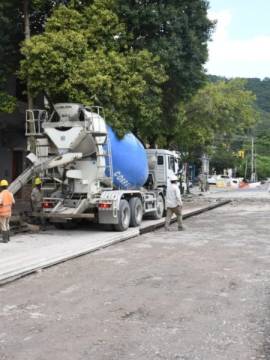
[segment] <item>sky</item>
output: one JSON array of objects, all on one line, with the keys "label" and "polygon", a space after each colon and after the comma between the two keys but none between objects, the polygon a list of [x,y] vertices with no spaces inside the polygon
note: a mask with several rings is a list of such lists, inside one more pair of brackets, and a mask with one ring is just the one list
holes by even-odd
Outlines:
[{"label": "sky", "polygon": [[208,43],[209,55],[209,59],[206,65],[207,72],[210,74],[224,76],[230,78],[237,77],[252,78],[256,77],[262,79],[266,77],[270,77],[270,0],[209,0],[209,18],[217,20],[216,28],[212,36],[212,41]]}]

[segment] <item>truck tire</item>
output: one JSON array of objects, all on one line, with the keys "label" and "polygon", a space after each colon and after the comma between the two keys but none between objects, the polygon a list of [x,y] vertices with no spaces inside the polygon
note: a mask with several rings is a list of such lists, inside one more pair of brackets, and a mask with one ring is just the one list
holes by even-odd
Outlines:
[{"label": "truck tire", "polygon": [[131,213],[130,218],[130,226],[132,227],[136,227],[140,225],[142,221],[143,213],[143,207],[141,199],[137,197],[135,197],[130,199],[129,204]]},{"label": "truck tire", "polygon": [[161,219],[164,215],[165,208],[164,199],[162,195],[160,193],[157,198],[157,209],[153,214],[151,217],[155,220]]},{"label": "truck tire", "polygon": [[115,224],[114,226],[115,230],[120,231],[124,231],[128,229],[130,222],[130,217],[131,213],[128,201],[123,199],[121,201],[120,199],[119,213],[118,224]]}]

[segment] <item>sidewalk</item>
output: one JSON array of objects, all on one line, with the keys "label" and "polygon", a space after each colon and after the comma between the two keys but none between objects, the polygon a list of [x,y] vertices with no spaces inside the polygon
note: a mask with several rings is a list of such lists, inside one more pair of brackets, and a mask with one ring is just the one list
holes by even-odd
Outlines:
[{"label": "sidewalk", "polygon": [[[126,232],[105,231],[100,227],[98,228],[89,226],[79,230],[50,230],[38,233],[16,235],[12,237],[10,242],[6,244],[0,243],[0,285],[39,270],[103,248],[119,242],[127,240],[138,236],[142,233],[152,231],[164,225],[164,219],[159,220],[145,220],[139,228],[129,228]],[[197,206],[184,210],[183,215],[184,218],[196,215],[200,213],[228,203],[227,200],[222,202],[217,202],[211,205]]]}]

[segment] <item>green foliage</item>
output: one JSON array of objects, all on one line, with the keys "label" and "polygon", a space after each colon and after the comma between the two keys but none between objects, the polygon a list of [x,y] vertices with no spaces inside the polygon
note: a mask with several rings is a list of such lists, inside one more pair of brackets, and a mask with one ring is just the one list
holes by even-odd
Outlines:
[{"label": "green foliage", "polygon": [[1,62],[0,71],[0,76],[1,80],[7,76],[5,75],[12,73],[18,64],[18,43],[23,39],[23,35],[19,25],[20,17],[19,13],[15,10],[19,5],[19,0],[2,0],[0,3],[0,64]]},{"label": "green foliage", "polygon": [[265,132],[264,136],[263,134],[256,138],[256,152],[261,155],[264,156],[270,156],[270,133]]},{"label": "green foliage", "polygon": [[160,129],[161,135],[167,144],[174,136],[172,131],[178,120],[178,114],[179,102],[188,99],[199,88],[205,83],[205,77],[203,66],[207,59],[207,41],[209,40],[213,26],[207,17],[208,1],[202,0],[177,0],[142,0],[138,1],[130,0],[116,0],[117,5],[116,10],[119,16],[125,23],[130,34],[129,43],[130,48],[141,49],[147,49],[152,53],[159,56],[168,76],[168,80],[162,85],[162,128]]},{"label": "green foliage", "polygon": [[19,60],[18,45],[23,37],[19,28],[18,24],[20,17],[18,11],[14,11],[18,5],[19,8],[19,1],[11,0],[2,0],[0,3],[0,68],[0,111],[10,113],[15,109],[16,99],[15,99],[6,93],[7,83],[8,78],[15,72],[18,66]]},{"label": "green foliage", "polygon": [[259,180],[260,179],[265,179],[270,177],[270,156],[257,155],[256,160],[256,168]]},{"label": "green foliage", "polygon": [[9,95],[2,91],[0,91],[0,112],[12,113],[15,109],[16,103],[16,99],[13,97]]},{"label": "green foliage", "polygon": [[88,46],[91,50],[103,48],[106,50],[111,49],[119,49],[123,35],[125,35],[125,29],[124,25],[120,23],[118,18],[112,9],[114,2],[113,0],[95,0],[92,5],[86,7],[79,12],[73,8],[68,8],[64,6],[60,6],[48,20],[46,24],[46,33],[54,33],[58,32],[63,35],[64,31],[74,31],[81,34],[87,42]]},{"label": "green foliage", "polygon": [[222,174],[224,169],[232,168],[236,168],[240,165],[241,161],[232,150],[230,146],[223,144],[219,144],[219,146],[215,147],[213,154],[210,160],[211,168],[214,168],[217,174]]},{"label": "green foliage", "polygon": [[247,129],[254,125],[257,120],[258,116],[254,108],[255,96],[250,92],[246,90],[244,81],[238,80],[232,80],[227,82],[222,81],[215,83],[210,83],[200,90],[197,93],[190,101],[182,106],[179,114],[180,118],[178,123],[177,134],[178,143],[180,147],[191,153],[204,151],[209,152],[212,145],[217,137],[224,139],[224,143],[230,143],[230,138],[235,134],[244,134]]},{"label": "green foliage", "polygon": [[[262,80],[258,78],[249,78],[245,79],[246,83],[245,88],[250,91],[256,95],[256,104],[259,109],[264,112],[270,112],[270,78],[266,78]],[[230,81],[224,77],[219,76],[209,75],[208,78],[210,82],[226,81]]]},{"label": "green foliage", "polygon": [[[264,180],[270,177],[270,156],[256,155],[256,171],[258,180]],[[247,178],[251,177],[250,176],[251,170],[251,160],[249,155],[247,159],[243,160],[238,167],[238,175],[242,177],[244,177],[246,172],[247,174]]]},{"label": "green foliage", "polygon": [[[8,79],[12,76],[16,76],[16,73],[19,66],[19,62],[21,58],[20,50],[20,45],[24,38],[24,20],[23,7],[25,0],[22,1],[18,0],[1,0],[0,5],[0,87],[1,94],[0,99],[0,111],[7,112],[12,112],[15,108],[16,99],[6,93],[7,83]],[[57,2],[53,0],[29,0],[29,14],[31,21],[31,33],[37,33],[42,31],[44,22],[47,16],[50,14],[51,10]]]},{"label": "green foliage", "polygon": [[112,1],[108,0],[97,0],[92,4],[79,13],[73,8],[62,6],[58,8],[48,22],[44,33],[34,37],[24,43],[22,50],[25,59],[21,62],[20,76],[24,79],[30,79],[30,91],[35,95],[44,90],[48,92],[54,101],[70,101],[79,102],[89,105],[100,105],[105,108],[108,122],[122,135],[130,130],[145,138],[151,134],[159,131],[161,107],[160,85],[167,79],[163,68],[159,63],[159,59],[146,50],[137,51],[131,50],[124,52],[119,51],[125,34],[125,28],[111,9]]},{"label": "green foliage", "polygon": [[257,106],[264,111],[269,112],[270,112],[270,78],[266,78],[263,80],[261,80],[257,78],[249,78],[251,79],[247,79],[247,82],[246,87],[255,94],[256,94],[257,98]]}]

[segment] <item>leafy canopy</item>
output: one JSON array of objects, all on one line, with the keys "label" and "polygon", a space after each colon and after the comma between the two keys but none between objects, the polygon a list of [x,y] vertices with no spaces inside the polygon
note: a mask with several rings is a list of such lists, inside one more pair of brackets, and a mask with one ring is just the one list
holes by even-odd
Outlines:
[{"label": "leafy canopy", "polygon": [[119,20],[112,8],[114,3],[112,0],[95,0],[92,5],[86,7],[80,12],[72,8],[61,6],[54,12],[52,17],[48,20],[44,33],[33,37],[23,45],[22,52],[24,59],[21,63],[20,75],[24,79],[28,78],[31,92],[35,95],[46,89],[54,101],[66,101],[81,102],[88,105],[100,105],[105,108],[108,121],[121,135],[130,130],[145,138],[151,133],[157,132],[160,122],[161,104],[160,87],[167,79],[163,66],[159,63],[159,59],[146,50],[131,50],[124,52],[120,51],[127,36],[125,26]]},{"label": "leafy canopy", "polygon": [[117,5],[116,10],[120,19],[124,21],[130,35],[128,43],[130,48],[139,49],[147,49],[152,53],[159,56],[168,77],[167,81],[162,86],[162,126],[161,130],[164,136],[168,139],[167,144],[174,136],[172,129],[176,124],[178,120],[179,103],[188,99],[203,85],[206,79],[203,66],[207,59],[208,54],[207,49],[207,42],[210,38],[214,24],[207,18],[208,1],[204,0],[120,0],[116,0]]},{"label": "leafy canopy", "polygon": [[225,143],[230,141],[233,135],[238,134],[243,134],[255,124],[258,119],[258,114],[255,109],[255,105],[256,97],[249,91],[245,90],[245,81],[241,80],[233,80],[226,82],[222,81],[215,83],[210,83],[198,91],[189,102],[181,106],[177,131],[178,144],[189,152],[193,152],[198,150],[207,152],[214,143],[217,137],[223,139]]}]

